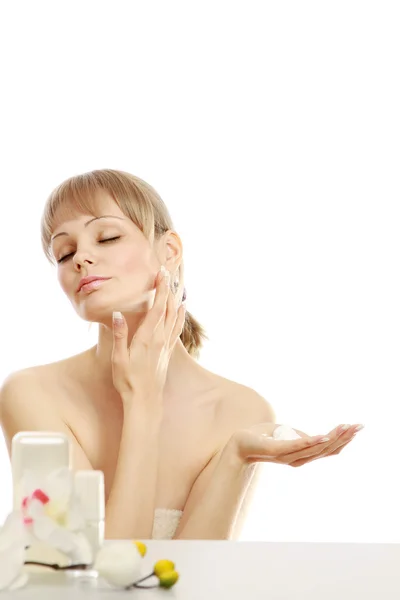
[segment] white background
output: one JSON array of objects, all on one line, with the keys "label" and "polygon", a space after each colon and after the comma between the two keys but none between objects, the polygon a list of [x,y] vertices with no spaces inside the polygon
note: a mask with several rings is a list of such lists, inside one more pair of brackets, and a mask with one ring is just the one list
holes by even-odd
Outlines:
[{"label": "white background", "polygon": [[[400,157],[399,18],[395,2],[245,1],[160,2],[140,1],[19,2],[15,0],[0,4],[1,107],[0,120],[1,181],[0,268],[1,351],[0,378],[28,365],[51,362],[93,345],[97,329],[78,319],[58,288],[54,269],[47,264],[40,247],[39,220],[47,194],[64,178],[83,171],[107,167],[125,169],[149,181],[165,199],[184,243],[188,308],[205,325],[210,339],[200,361],[212,370],[256,389],[273,404],[279,421],[311,433],[324,433],[340,423],[365,423],[365,428],[341,456],[296,469],[268,465],[242,539],[265,540],[400,541],[398,420],[399,416],[399,161]],[[1,522],[10,506],[11,490],[8,457],[2,444],[0,512]]]}]

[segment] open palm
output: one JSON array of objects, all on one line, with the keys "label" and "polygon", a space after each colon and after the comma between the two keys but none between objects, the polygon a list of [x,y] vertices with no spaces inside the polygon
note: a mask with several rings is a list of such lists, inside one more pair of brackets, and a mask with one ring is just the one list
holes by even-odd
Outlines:
[{"label": "open palm", "polygon": [[237,450],[241,458],[247,462],[272,462],[297,467],[320,458],[337,455],[352,441],[356,434],[362,427],[361,425],[341,425],[324,435],[310,436],[299,430],[293,430],[300,436],[298,439],[286,440],[273,439],[272,435],[278,425],[270,423],[263,423],[236,432],[234,436]]}]

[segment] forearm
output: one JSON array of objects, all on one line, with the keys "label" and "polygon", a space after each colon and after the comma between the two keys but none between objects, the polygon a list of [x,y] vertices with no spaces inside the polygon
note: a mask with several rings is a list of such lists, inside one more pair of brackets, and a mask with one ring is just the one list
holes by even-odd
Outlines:
[{"label": "forearm", "polygon": [[197,503],[187,520],[177,532],[176,539],[212,539],[216,540],[231,539],[241,506],[254,476],[256,465],[246,463],[239,459],[229,443],[222,453],[212,475],[209,483],[202,497]]},{"label": "forearm", "polygon": [[109,539],[150,539],[152,535],[156,497],[157,474],[159,455],[159,444],[160,418],[156,418],[152,415],[140,414],[132,408],[126,408],[124,412],[124,420],[116,469],[112,486],[106,506],[105,537]]}]

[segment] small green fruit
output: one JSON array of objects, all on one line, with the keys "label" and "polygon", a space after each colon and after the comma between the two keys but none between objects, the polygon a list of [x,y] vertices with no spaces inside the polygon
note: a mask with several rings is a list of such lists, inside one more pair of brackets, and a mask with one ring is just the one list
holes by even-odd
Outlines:
[{"label": "small green fruit", "polygon": [[170,588],[177,582],[179,578],[179,573],[174,570],[170,570],[172,571],[166,571],[160,574],[159,579],[159,583],[161,587],[166,588]]}]

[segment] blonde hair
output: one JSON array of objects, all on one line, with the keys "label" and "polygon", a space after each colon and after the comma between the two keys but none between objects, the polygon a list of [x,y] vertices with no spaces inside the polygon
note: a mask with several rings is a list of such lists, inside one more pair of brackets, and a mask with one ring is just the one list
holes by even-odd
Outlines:
[{"label": "blonde hair", "polygon": [[[106,191],[114,200],[121,210],[143,233],[151,243],[163,235],[166,231],[174,229],[171,217],[165,204],[154,188],[141,179],[123,171],[106,169],[96,170],[69,178],[60,184],[50,195],[45,205],[41,222],[41,236],[43,249],[50,262],[55,262],[51,250],[51,237],[55,227],[71,214],[71,209],[84,214],[92,214],[96,216],[98,209],[96,199],[96,192],[100,189]],[[189,354],[197,358],[204,341],[207,337],[203,328],[190,312],[186,312],[186,316],[181,338],[183,344]],[[176,294],[183,294],[183,264],[178,270],[179,284]]]}]

